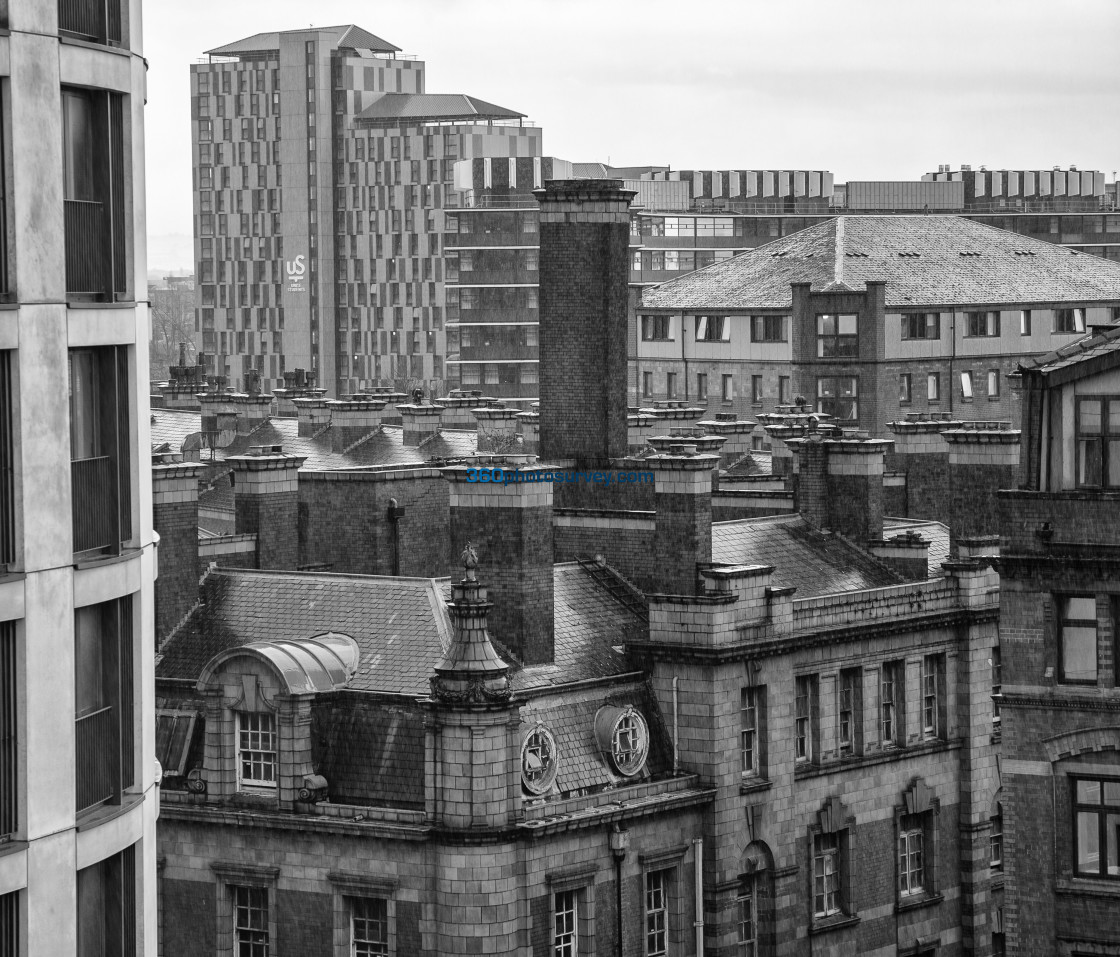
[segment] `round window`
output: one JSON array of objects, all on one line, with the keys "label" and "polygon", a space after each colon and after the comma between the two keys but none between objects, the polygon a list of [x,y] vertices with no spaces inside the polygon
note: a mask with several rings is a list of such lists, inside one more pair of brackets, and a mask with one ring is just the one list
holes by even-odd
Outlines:
[{"label": "round window", "polygon": [[522,783],[525,790],[534,795],[544,794],[553,786],[557,773],[557,749],[555,740],[551,732],[542,725],[536,725],[524,738],[521,753]]},{"label": "round window", "polygon": [[637,774],[643,767],[648,751],[649,738],[646,723],[640,714],[631,708],[628,708],[619,715],[614,723],[611,734],[611,753],[614,765],[620,774],[630,776]]}]

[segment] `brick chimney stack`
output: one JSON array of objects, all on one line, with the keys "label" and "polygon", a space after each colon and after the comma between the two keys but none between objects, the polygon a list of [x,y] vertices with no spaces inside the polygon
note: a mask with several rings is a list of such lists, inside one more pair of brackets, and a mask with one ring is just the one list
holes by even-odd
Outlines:
[{"label": "brick chimney stack", "polygon": [[307,458],[278,451],[255,455],[232,456],[225,461],[233,467],[235,519],[235,533],[240,534],[255,534],[257,538],[257,567],[261,569],[294,570],[299,563],[298,514],[298,471]]},{"label": "brick chimney stack", "polygon": [[563,180],[547,182],[545,188],[534,192],[540,204],[539,340],[540,372],[540,456],[545,462],[572,463],[578,469],[602,469],[627,455],[627,337],[630,229],[629,208],[635,192],[623,189],[621,180]]},{"label": "brick chimney stack", "polygon": [[862,546],[868,540],[881,541],[883,532],[883,481],[885,452],[892,446],[890,440],[827,437],[819,431],[806,431],[803,437],[787,441],[797,457],[797,498],[799,511],[812,526],[841,534]]},{"label": "brick chimney stack", "polygon": [[697,454],[695,445],[672,445],[667,451],[626,463],[628,468],[654,472],[655,494],[655,527],[649,579],[645,584],[647,591],[677,595],[696,595],[699,590],[698,567],[712,561],[712,470],[718,466],[718,454]]},{"label": "brick chimney stack", "polygon": [[198,480],[204,468],[203,464],[168,461],[156,461],[152,469],[153,527],[160,537],[158,556],[159,574],[155,584],[156,642],[166,637],[190,610],[198,600]]},{"label": "brick chimney stack", "polygon": [[342,452],[380,428],[382,412],[386,404],[383,400],[367,400],[352,399],[348,400],[329,401],[327,405],[330,415],[330,435],[332,452]]},{"label": "brick chimney stack", "polygon": [[[449,483],[450,529],[452,543],[472,541],[486,567],[494,607],[489,617],[491,635],[525,665],[548,664],[554,661],[553,527],[552,522],[553,488],[551,481],[539,481],[550,469],[506,465],[503,472],[517,479],[508,484],[468,482],[472,469],[458,465],[442,470]],[[501,463],[494,463],[492,470],[502,469]]]},{"label": "brick chimney stack", "polygon": [[999,531],[999,504],[996,493],[998,489],[1015,489],[1019,473],[1020,431],[1011,429],[1009,422],[977,422],[944,431],[941,435],[948,445],[948,500],[951,555],[958,555],[960,540],[995,534]]},{"label": "brick chimney stack", "polygon": [[395,406],[401,417],[403,433],[403,444],[408,447],[417,447],[440,431],[441,420],[444,410],[443,406],[416,403],[412,404],[402,404]]}]

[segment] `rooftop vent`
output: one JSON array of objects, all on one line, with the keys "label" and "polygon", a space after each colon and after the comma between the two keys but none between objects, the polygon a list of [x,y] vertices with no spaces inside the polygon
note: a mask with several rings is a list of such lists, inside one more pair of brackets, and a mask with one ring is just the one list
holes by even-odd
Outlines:
[{"label": "rooftop vent", "polygon": [[916,251],[900,251],[897,255],[902,258],[920,258],[921,253]]},{"label": "rooftop vent", "polygon": [[960,251],[959,255],[963,257],[979,257],[981,254],[977,251]]}]

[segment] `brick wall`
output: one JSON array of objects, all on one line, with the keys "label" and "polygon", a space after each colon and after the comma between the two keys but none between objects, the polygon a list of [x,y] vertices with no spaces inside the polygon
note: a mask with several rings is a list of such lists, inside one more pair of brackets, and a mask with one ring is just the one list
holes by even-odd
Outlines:
[{"label": "brick wall", "polygon": [[198,477],[203,468],[197,464],[170,463],[152,466],[153,527],[160,537],[159,548],[159,575],[155,583],[156,641],[166,636],[192,607],[198,598]]},{"label": "brick wall", "polygon": [[452,554],[447,573],[457,579],[463,572],[458,556],[468,541],[474,543],[480,559],[480,578],[486,583],[493,606],[489,615],[489,634],[527,664],[551,663],[554,658],[553,635],[553,540],[551,486],[545,483],[497,487],[464,484],[457,481],[451,486],[450,523]]},{"label": "brick wall", "polygon": [[[431,577],[446,575],[449,553],[447,484],[436,469],[392,472],[306,472],[301,475],[299,489],[299,560],[301,565],[327,564],[333,572]],[[394,524],[389,518],[390,498],[402,511]]]},{"label": "brick wall", "polygon": [[602,467],[627,454],[627,324],[629,264],[629,203],[633,193],[622,189],[620,181],[554,181],[535,193],[541,203],[540,226],[539,314],[540,397],[540,457],[547,462],[575,460],[578,467]]},{"label": "brick wall", "polygon": [[161,876],[159,884],[159,901],[162,929],[162,957],[196,957],[202,951],[212,952],[216,935],[216,884],[196,879],[177,879]]}]

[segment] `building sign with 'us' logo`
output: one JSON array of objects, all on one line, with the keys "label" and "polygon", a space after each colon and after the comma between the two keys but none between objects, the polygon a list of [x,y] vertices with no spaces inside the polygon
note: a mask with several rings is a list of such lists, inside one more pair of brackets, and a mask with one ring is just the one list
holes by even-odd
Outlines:
[{"label": "building sign with 'us' logo", "polygon": [[291,293],[301,293],[306,291],[305,280],[306,271],[305,256],[301,254],[290,261],[285,261],[285,268],[287,279],[287,291]]}]

